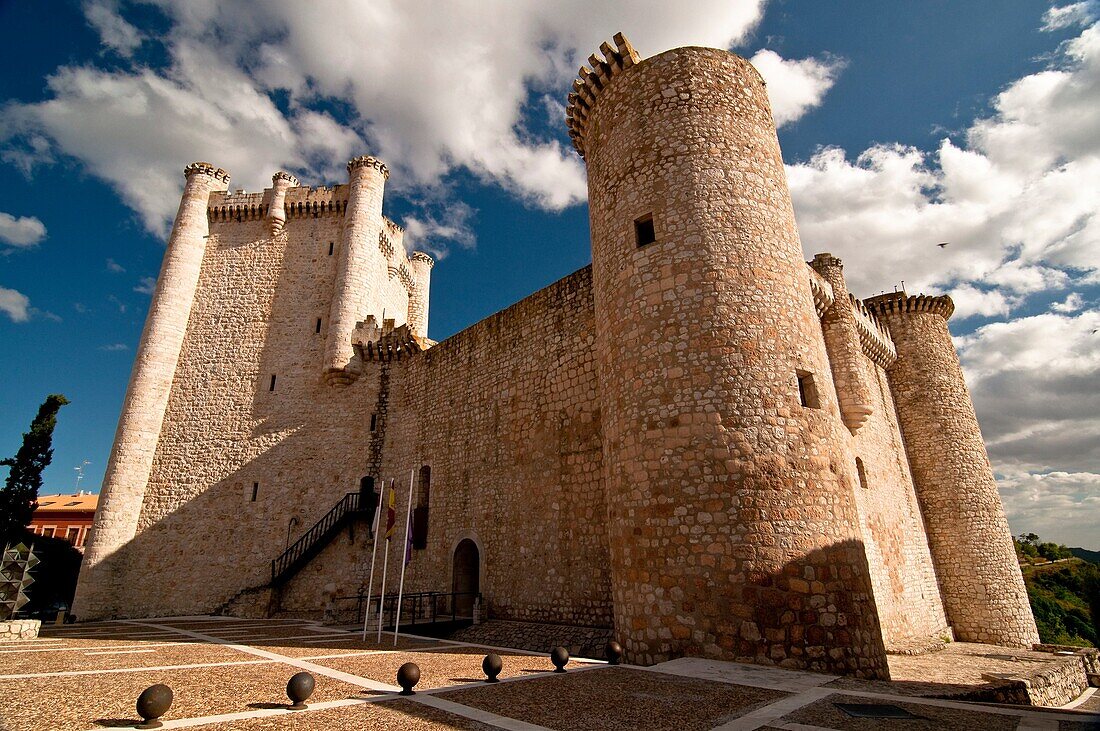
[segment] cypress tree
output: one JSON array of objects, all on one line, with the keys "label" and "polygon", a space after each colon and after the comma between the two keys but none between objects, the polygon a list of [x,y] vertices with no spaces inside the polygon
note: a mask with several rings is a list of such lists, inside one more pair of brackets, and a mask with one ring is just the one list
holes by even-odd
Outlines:
[{"label": "cypress tree", "polygon": [[0,460],[0,465],[9,467],[9,472],[4,487],[0,489],[0,548],[19,536],[30,522],[37,503],[38,492],[42,484],[42,472],[50,464],[52,457],[52,435],[60,407],[70,403],[62,394],[50,394],[41,405],[29,431],[23,435],[22,445],[14,457]]}]

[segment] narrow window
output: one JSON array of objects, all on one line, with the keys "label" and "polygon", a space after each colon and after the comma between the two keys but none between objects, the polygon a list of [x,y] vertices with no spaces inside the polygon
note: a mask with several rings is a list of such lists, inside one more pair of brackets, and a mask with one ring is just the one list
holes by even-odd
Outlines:
[{"label": "narrow window", "polygon": [[798,370],[796,373],[800,402],[803,407],[812,408],[820,408],[818,395],[812,374],[806,371]]},{"label": "narrow window", "polygon": [[377,425],[377,414],[372,413],[370,419],[370,431],[375,433]]},{"label": "narrow window", "polygon": [[276,375],[272,373],[270,381],[269,389],[272,393],[275,389],[276,383]]},{"label": "narrow window", "polygon": [[641,247],[656,241],[654,224],[652,214],[648,214],[635,220],[634,223],[637,245]]},{"label": "narrow window", "polygon": [[412,543],[414,549],[425,549],[427,545],[430,492],[430,466],[425,465],[420,470],[416,501],[413,518],[413,530]]},{"label": "narrow window", "polygon": [[857,457],[855,461],[859,483],[861,488],[868,489],[868,483],[865,468],[862,459]]},{"label": "narrow window", "polygon": [[328,253],[329,256],[333,255],[334,251],[334,242],[329,242]]},{"label": "narrow window", "polygon": [[321,331],[322,322],[322,318],[318,318],[316,319],[315,328],[315,333],[320,333]]},{"label": "narrow window", "polygon": [[250,502],[257,502],[259,484],[258,482],[254,482],[252,488],[250,499]]}]

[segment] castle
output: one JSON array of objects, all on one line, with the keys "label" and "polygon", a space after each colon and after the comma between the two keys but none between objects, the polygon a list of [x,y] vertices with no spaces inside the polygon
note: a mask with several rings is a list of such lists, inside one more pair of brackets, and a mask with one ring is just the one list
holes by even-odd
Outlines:
[{"label": "castle", "polygon": [[[236,612],[318,612],[325,591],[352,595],[363,585],[374,542],[362,518],[293,554],[286,547],[326,514],[374,495],[379,483],[397,477],[397,515],[406,515],[410,466],[416,469],[414,544],[405,591],[478,590],[491,617],[612,628],[633,663],[696,655],[879,678],[889,677],[884,653],[945,637],[1025,648],[1038,639],[997,488],[947,324],[951,298],[890,293],[862,302],[848,293],[841,261],[825,253],[804,261],[764,81],[747,61],[722,49],[680,48],[643,60],[620,34],[582,68],[569,97],[568,130],[588,169],[592,264],[438,344],[427,339],[430,256],[405,252],[401,227],[382,216],[387,166],[369,155],[348,162],[348,184],[308,189],[283,171],[263,193],[229,192],[229,173],[206,163],[191,164],[124,404],[73,609],[80,619]],[[395,540],[388,563],[400,566],[402,541]]]}]

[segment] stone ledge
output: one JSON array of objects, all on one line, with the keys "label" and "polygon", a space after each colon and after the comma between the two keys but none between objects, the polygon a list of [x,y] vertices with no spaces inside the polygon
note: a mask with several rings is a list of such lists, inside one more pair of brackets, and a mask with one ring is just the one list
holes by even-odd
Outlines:
[{"label": "stone ledge", "polygon": [[41,625],[41,621],[37,620],[10,620],[0,622],[0,640],[30,640],[38,637]]}]

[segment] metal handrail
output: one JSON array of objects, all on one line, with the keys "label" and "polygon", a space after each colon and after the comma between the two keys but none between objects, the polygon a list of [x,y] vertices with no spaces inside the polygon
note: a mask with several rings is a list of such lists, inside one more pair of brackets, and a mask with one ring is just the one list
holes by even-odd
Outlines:
[{"label": "metal handrail", "polygon": [[278,577],[310,550],[321,538],[349,513],[360,511],[360,492],[349,492],[340,501],[297,540],[280,555],[271,561],[271,583],[275,583]]},{"label": "metal handrail", "polygon": [[[408,626],[420,624],[431,624],[442,621],[456,622],[459,618],[457,598],[462,597],[469,597],[480,603],[483,595],[479,592],[415,592],[403,594],[401,610],[401,626]],[[361,592],[356,595],[333,597],[333,604],[354,601],[356,622],[364,621],[365,595]],[[384,598],[383,606],[383,626],[394,627],[397,605],[397,596],[391,595]],[[372,611],[377,611],[378,597],[371,598]]]}]

